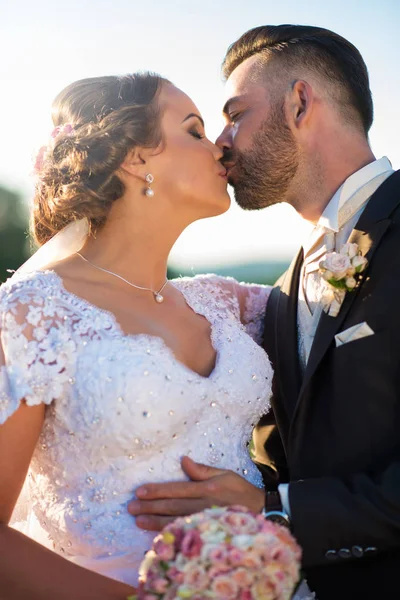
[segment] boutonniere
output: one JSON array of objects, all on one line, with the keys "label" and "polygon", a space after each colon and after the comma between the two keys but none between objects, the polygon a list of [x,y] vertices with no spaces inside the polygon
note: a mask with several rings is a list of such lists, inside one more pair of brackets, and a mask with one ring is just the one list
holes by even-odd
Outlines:
[{"label": "boutonniere", "polygon": [[330,316],[335,317],[338,315],[339,311],[347,292],[351,292],[355,290],[358,282],[358,275],[364,271],[368,263],[367,259],[361,255],[358,245],[354,243],[345,243],[339,252],[327,253],[325,260],[320,263],[319,268],[322,277],[326,283],[326,288],[321,299],[324,311]]}]

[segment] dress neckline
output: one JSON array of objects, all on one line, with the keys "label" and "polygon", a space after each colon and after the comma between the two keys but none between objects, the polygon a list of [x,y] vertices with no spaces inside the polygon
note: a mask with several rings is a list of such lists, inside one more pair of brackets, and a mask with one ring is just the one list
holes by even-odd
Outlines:
[{"label": "dress neckline", "polygon": [[107,317],[109,328],[106,330],[127,343],[130,343],[139,339],[144,339],[157,344],[167,352],[176,365],[187,371],[190,375],[206,382],[211,380],[217,376],[220,357],[220,352],[217,346],[217,330],[214,322],[209,317],[206,302],[200,304],[195,307],[188,296],[184,291],[184,286],[180,287],[178,282],[184,280],[184,278],[170,281],[182,296],[188,307],[195,313],[205,318],[210,327],[210,343],[215,352],[214,366],[209,375],[204,376],[194,370],[177,358],[174,352],[161,336],[152,334],[142,333],[133,334],[125,333],[113,312],[103,309],[78,295],[68,290],[65,286],[62,277],[53,270],[48,269],[35,272],[52,277],[58,285],[63,296],[74,300],[74,306],[80,305],[85,309],[92,311]]}]

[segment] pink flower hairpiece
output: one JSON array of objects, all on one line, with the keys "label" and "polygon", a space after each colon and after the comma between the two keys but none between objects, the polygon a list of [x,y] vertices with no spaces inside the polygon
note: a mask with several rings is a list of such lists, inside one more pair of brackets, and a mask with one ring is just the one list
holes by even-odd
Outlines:
[{"label": "pink flower hairpiece", "polygon": [[41,146],[36,155],[34,162],[34,172],[38,175],[40,174],[46,161],[46,158],[51,149],[53,149],[57,138],[61,135],[71,135],[75,133],[73,125],[69,123],[62,125],[56,126],[51,133],[49,142],[45,145]]}]

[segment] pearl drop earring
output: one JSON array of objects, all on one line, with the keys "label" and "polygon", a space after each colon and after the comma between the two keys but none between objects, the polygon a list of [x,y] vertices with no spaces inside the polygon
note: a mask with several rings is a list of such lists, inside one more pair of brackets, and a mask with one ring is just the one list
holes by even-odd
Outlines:
[{"label": "pearl drop earring", "polygon": [[154,191],[151,187],[152,182],[153,184],[154,179],[153,175],[149,173],[149,174],[146,175],[145,179],[148,184],[149,184],[145,191],[145,195],[148,197],[153,197],[154,195]]}]

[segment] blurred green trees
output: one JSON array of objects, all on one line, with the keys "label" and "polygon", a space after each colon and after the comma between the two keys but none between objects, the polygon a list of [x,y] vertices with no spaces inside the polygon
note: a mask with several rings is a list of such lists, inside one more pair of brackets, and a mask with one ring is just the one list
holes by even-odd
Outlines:
[{"label": "blurred green trees", "polygon": [[[26,204],[18,193],[0,184],[0,283],[6,280],[11,275],[6,270],[16,270],[30,255],[30,244],[28,232],[28,208]],[[195,269],[178,267],[172,264],[168,269],[168,277],[173,278],[181,276],[192,276],[198,273],[214,273],[224,276],[232,276],[241,281],[268,284],[273,284],[286,269],[289,261],[269,260],[258,262],[245,262],[241,264],[219,264],[217,256],[213,264],[203,265]]]},{"label": "blurred green trees", "polygon": [[0,186],[0,282],[5,281],[10,275],[7,270],[15,270],[26,260],[29,255],[28,226],[28,212],[27,208],[19,194],[1,185]]}]

